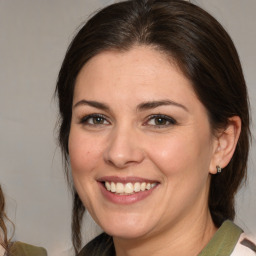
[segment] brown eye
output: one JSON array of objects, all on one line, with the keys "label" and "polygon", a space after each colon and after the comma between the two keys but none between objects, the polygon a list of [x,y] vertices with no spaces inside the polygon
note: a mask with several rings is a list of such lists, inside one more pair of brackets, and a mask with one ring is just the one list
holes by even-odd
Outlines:
[{"label": "brown eye", "polygon": [[105,121],[102,117],[92,117],[91,120],[92,118],[92,123],[95,124],[104,124],[104,120]]},{"label": "brown eye", "polygon": [[81,119],[80,123],[86,125],[95,125],[93,126],[102,125],[109,125],[110,123],[105,116],[98,114],[93,114],[86,116]]},{"label": "brown eye", "polygon": [[146,125],[154,126],[157,127],[162,128],[160,127],[165,127],[173,125],[177,123],[174,119],[168,116],[164,115],[153,115],[152,117],[151,115],[146,123]]},{"label": "brown eye", "polygon": [[156,125],[166,125],[167,121],[166,119],[159,117],[160,118],[155,118],[154,122],[155,122]]}]

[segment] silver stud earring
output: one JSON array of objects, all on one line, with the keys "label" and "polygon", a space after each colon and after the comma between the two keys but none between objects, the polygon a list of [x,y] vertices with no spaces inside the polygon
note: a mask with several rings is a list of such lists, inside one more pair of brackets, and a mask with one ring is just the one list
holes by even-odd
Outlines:
[{"label": "silver stud earring", "polygon": [[216,166],[217,172],[217,173],[221,173],[222,172],[222,168],[218,165]]}]

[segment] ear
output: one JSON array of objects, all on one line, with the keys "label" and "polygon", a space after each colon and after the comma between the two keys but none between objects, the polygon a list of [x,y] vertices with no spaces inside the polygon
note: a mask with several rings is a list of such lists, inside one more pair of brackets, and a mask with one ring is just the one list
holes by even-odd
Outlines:
[{"label": "ear", "polygon": [[224,168],[227,166],[231,159],[234,153],[240,135],[241,129],[241,121],[240,117],[236,116],[232,116],[234,117],[229,118],[228,124],[226,128],[223,130],[218,132],[214,145],[214,150],[213,155],[210,166],[210,170],[209,170],[211,174],[216,174],[217,172],[217,166],[221,166],[219,167]]}]

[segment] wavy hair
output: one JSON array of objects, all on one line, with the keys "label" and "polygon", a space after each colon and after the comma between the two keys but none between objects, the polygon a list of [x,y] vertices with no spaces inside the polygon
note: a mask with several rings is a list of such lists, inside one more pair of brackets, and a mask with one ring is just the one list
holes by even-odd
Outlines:
[{"label": "wavy hair", "polygon": [[10,239],[8,239],[8,233],[6,224],[6,220],[7,221],[11,222],[10,221],[7,216],[5,212],[5,200],[3,192],[1,186],[0,187],[0,243],[4,248],[7,252],[8,252],[10,241]]}]

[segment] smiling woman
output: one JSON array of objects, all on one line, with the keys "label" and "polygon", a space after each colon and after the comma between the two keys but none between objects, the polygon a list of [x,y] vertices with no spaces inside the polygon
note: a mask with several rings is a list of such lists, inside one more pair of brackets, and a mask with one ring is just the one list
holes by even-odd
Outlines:
[{"label": "smiling woman", "polygon": [[[197,98],[189,80],[175,66],[170,64],[164,55],[149,47],[137,46],[124,53],[108,51],[99,54],[90,60],[82,69],[77,78],[73,98],[74,104],[82,99],[96,100],[109,107],[103,110],[94,106],[84,105],[73,109],[69,141],[69,153],[74,183],[80,198],[90,213],[104,229],[107,233],[117,237],[128,238],[148,237],[151,233],[164,235],[163,228],[169,225],[176,229],[180,216],[188,214],[196,217],[207,216],[208,208],[209,166],[213,165],[209,172],[215,173],[215,162],[211,165],[212,157],[216,162],[214,154],[218,145],[218,140],[212,135],[205,108]],[[170,232],[167,228],[165,236]],[[212,224],[212,233],[215,228]],[[171,105],[166,99],[171,100]],[[207,218],[204,222],[211,219]]]},{"label": "smiling woman", "polygon": [[105,232],[85,246],[78,255],[169,255],[222,255],[239,255],[245,249],[245,255],[254,255],[255,246],[232,221],[235,215],[234,204],[234,196],[246,173],[250,134],[247,92],[242,70],[236,50],[228,34],[215,19],[199,7],[182,0],[135,0],[118,3],[105,8],[90,19],[78,33],[69,48],[60,71],[56,89],[59,100],[60,120],[59,140],[66,163],[67,176],[70,162],[74,197],[73,212],[73,241],[76,253],[80,250],[81,242],[80,227],[85,208]]}]

